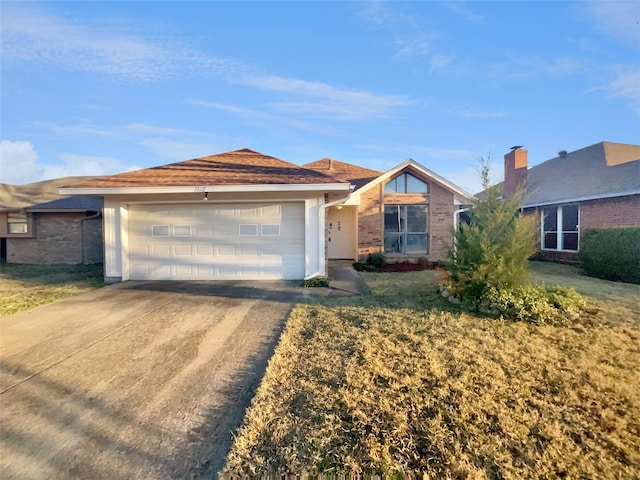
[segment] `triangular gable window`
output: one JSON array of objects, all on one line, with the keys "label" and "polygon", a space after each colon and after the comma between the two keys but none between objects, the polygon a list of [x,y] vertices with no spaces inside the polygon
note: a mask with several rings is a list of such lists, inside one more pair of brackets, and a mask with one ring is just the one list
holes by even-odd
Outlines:
[{"label": "triangular gable window", "polygon": [[428,187],[426,183],[408,173],[404,173],[386,183],[384,193],[412,193],[423,194],[428,193]]}]

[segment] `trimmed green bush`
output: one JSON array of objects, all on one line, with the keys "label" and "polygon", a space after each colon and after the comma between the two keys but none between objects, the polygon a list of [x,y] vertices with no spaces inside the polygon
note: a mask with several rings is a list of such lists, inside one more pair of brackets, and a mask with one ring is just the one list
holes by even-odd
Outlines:
[{"label": "trimmed green bush", "polygon": [[582,264],[582,272],[586,275],[609,280],[640,284],[640,228],[616,228],[612,229],[588,230],[580,239],[580,257]]},{"label": "trimmed green bush", "polygon": [[379,268],[376,267],[367,263],[355,262],[353,263],[353,267],[356,271],[369,272],[378,272]]},{"label": "trimmed green bush", "polygon": [[386,262],[386,257],[381,251],[376,253],[370,254],[367,256],[366,263],[356,262],[353,263],[353,266],[356,271],[373,272],[378,272],[383,267]]},{"label": "trimmed green bush", "polygon": [[379,269],[386,263],[386,258],[384,254],[380,252],[376,252],[378,253],[373,253],[368,255],[366,262],[366,263],[375,267]]},{"label": "trimmed green bush", "polygon": [[307,279],[303,281],[302,287],[311,288],[325,287],[329,287],[330,286],[330,282],[328,278],[326,277],[312,277],[314,278]]},{"label": "trimmed green bush", "polygon": [[580,313],[585,307],[585,300],[581,295],[571,288],[558,287],[550,288],[531,284],[527,284],[513,288],[507,287],[498,288],[491,286],[485,291],[481,301],[481,309],[492,314],[498,314],[507,320],[516,321],[522,321],[538,325],[546,324],[565,325],[570,319],[579,317]]}]

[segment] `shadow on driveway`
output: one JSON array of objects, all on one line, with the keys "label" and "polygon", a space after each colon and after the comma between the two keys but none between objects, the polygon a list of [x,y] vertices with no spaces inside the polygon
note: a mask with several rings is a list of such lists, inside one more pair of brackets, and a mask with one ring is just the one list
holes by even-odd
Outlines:
[{"label": "shadow on driveway", "polygon": [[297,282],[126,282],[0,319],[0,431],[0,476],[4,479],[31,478],[212,478],[221,469],[235,429],[241,422],[292,307],[301,292]]}]

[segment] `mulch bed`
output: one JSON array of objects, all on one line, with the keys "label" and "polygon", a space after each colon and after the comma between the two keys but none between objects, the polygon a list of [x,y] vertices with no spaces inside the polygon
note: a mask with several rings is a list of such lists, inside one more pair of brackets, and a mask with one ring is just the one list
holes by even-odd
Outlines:
[{"label": "mulch bed", "polygon": [[396,263],[386,263],[381,267],[380,271],[385,272],[407,272],[412,271],[435,270],[443,270],[443,267],[437,263],[433,262],[416,263],[404,262],[400,262]]}]

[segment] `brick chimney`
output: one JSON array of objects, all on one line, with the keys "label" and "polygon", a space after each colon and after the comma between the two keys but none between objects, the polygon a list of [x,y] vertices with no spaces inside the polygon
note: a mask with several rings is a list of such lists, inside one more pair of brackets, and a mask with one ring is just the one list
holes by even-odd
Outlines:
[{"label": "brick chimney", "polygon": [[513,147],[509,153],[504,156],[504,172],[503,195],[505,197],[511,197],[520,186],[524,187],[527,179],[528,151],[523,149],[520,147]]}]

